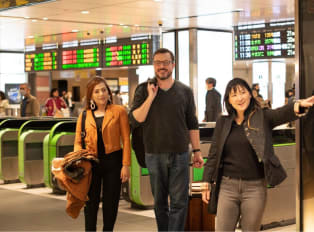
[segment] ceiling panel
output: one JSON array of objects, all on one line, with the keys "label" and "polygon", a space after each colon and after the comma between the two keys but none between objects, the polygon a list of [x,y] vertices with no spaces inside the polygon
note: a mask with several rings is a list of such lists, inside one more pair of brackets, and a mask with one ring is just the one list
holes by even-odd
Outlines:
[{"label": "ceiling panel", "polygon": [[[24,41],[20,42],[13,42],[32,35],[36,39],[28,39],[26,43],[39,43],[43,41],[55,41],[60,42],[63,40],[95,37],[99,38],[108,36],[127,37],[134,33],[150,33],[154,34],[158,33],[158,23],[161,19],[163,26],[163,30],[169,30],[178,28],[195,27],[221,29],[231,30],[233,25],[263,21],[280,20],[294,17],[294,0],[222,0],[218,1],[202,0],[165,0],[158,2],[151,0],[57,0],[57,1],[0,12],[0,49],[23,49]],[[79,13],[83,10],[87,10],[91,12],[85,15]],[[80,33],[72,33],[72,29],[79,29]],[[131,25],[132,27],[119,26],[119,24]],[[43,17],[47,17],[48,21],[41,20]],[[231,12],[241,9],[241,12]],[[32,17],[29,19],[24,19],[24,17]],[[114,25],[108,28],[108,24]],[[17,36],[14,37],[14,30]],[[38,19],[34,23],[33,19]],[[138,27],[134,25],[144,26]]]}]

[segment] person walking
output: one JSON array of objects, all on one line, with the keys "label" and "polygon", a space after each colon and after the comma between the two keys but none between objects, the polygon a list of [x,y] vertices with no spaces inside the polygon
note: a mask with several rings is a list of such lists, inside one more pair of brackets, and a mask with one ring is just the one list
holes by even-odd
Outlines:
[{"label": "person walking", "polygon": [[27,83],[22,83],[24,84],[20,84],[19,89],[22,96],[22,100],[20,104],[20,113],[21,117],[38,116],[40,115],[40,105],[37,99],[37,98],[30,94],[30,89]]},{"label": "person walking", "polygon": [[274,186],[278,185],[283,182],[287,175],[280,162],[274,152],[272,141],[272,129],[281,124],[297,119],[306,108],[313,106],[314,100],[314,96],[289,104],[277,109],[262,109],[253,94],[247,82],[239,78],[235,78],[228,83],[224,97],[224,103],[229,116],[220,116],[217,121],[212,144],[204,170],[203,179],[205,187],[202,192],[202,199],[206,204],[210,199],[210,188],[208,183],[212,183],[216,184],[214,196],[218,196],[216,231],[234,231],[241,216],[241,225],[242,231],[259,231],[265,206],[267,195],[267,185]]},{"label": "person walking", "polygon": [[[202,167],[203,161],[200,149],[198,122],[195,111],[195,104],[192,90],[179,81],[175,81],[172,77],[172,73],[175,66],[174,61],[174,55],[168,49],[162,48],[156,51],[153,56],[154,69],[156,77],[155,82],[147,82],[138,86],[135,92],[133,103],[129,116],[132,128],[139,126],[143,126],[143,135],[145,150],[145,160],[150,176],[151,188],[154,199],[154,207],[158,230],[161,231],[182,231],[184,228],[188,205],[189,167],[190,158],[189,153],[189,142],[191,142],[194,154],[193,161],[195,167]],[[170,208],[168,204],[168,196],[170,196]]]},{"label": "person walking", "polygon": [[206,82],[207,93],[206,94],[206,105],[205,116],[203,121],[206,122],[216,122],[216,121],[218,117],[221,113],[222,112],[221,101],[221,96],[219,92],[215,89],[216,84],[216,80],[213,78],[207,78],[205,82]]},{"label": "person walking", "polygon": [[57,88],[53,88],[50,93],[50,98],[48,98],[45,104],[47,115],[47,116],[62,117],[63,117],[63,114],[61,110],[62,108],[66,109],[67,107],[67,105],[63,98],[59,96],[59,92]]},{"label": "person walking", "polygon": [[[126,182],[130,176],[130,172],[129,168],[131,160],[130,135],[128,116],[124,106],[112,105],[112,94],[109,87],[104,78],[100,77],[95,77],[88,82],[86,96],[86,110],[85,129],[86,133],[85,140],[86,149],[96,154],[99,161],[92,168],[92,178],[90,188],[88,195],[89,199],[86,203],[84,210],[85,220],[85,231],[96,231],[97,221],[97,215],[99,207],[100,199],[102,199],[103,222],[103,231],[112,231],[116,220],[120,196],[121,182]],[[77,121],[74,151],[82,150],[81,128],[82,112]],[[122,141],[123,147],[119,141]]]}]

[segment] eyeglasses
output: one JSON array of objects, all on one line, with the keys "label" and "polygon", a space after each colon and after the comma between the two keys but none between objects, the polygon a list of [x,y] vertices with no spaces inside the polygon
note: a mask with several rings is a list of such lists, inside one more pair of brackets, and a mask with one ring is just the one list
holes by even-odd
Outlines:
[{"label": "eyeglasses", "polygon": [[155,60],[157,61],[153,61],[154,65],[159,66],[164,65],[162,66],[167,66],[173,62],[169,60],[161,61]]}]

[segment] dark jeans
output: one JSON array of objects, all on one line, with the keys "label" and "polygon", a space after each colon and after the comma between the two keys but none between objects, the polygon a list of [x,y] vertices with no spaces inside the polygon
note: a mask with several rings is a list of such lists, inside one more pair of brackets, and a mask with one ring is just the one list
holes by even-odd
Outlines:
[{"label": "dark jeans", "polygon": [[238,179],[232,179],[228,177],[222,177],[222,181],[220,187],[217,212],[217,216],[216,231],[235,231],[236,225],[241,215],[241,225],[242,231],[259,231],[260,229],[262,218],[266,203],[267,191],[266,184],[264,179],[254,180],[250,181]]},{"label": "dark jeans", "polygon": [[[183,231],[184,229],[188,206],[189,171],[189,160],[190,160],[188,152],[182,153],[169,153],[145,154],[146,164],[150,174],[151,187],[154,198],[154,206],[157,225],[159,231]],[[168,196],[170,196],[170,209],[168,203]]]},{"label": "dark jeans", "polygon": [[85,231],[96,231],[97,219],[97,215],[99,207],[100,200],[101,188],[102,186],[102,195],[103,223],[103,231],[112,231],[116,220],[120,196],[121,184],[120,173],[122,165],[122,150],[104,155],[99,155],[99,162],[93,166],[92,180],[90,188],[88,195],[89,199],[86,203],[84,210],[85,218]]}]

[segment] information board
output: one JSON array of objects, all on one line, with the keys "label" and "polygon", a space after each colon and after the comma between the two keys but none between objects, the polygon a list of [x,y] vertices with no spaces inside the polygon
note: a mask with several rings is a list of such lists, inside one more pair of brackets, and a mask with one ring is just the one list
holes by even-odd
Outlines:
[{"label": "information board", "polygon": [[156,46],[156,40],[147,37],[147,38],[132,40],[132,38],[122,39],[119,40],[115,43],[106,43],[105,40],[104,49],[104,55],[103,53],[104,61],[104,67],[130,66],[148,65],[152,65],[152,56]]},{"label": "information board", "polygon": [[295,40],[294,25],[294,21],[287,21],[283,22],[275,22],[262,24],[246,25],[238,26],[234,28],[235,60],[256,59],[281,58],[293,58],[295,54]]},{"label": "information board", "polygon": [[20,7],[24,6],[37,4],[45,2],[54,1],[52,0],[0,0],[0,12],[5,10],[13,8]]},{"label": "information board", "polygon": [[25,72],[36,71],[47,71],[56,70],[58,66],[58,52],[57,50],[53,50],[51,51],[42,51],[26,52],[25,55]]},{"label": "information board", "polygon": [[100,49],[97,45],[96,47],[86,48],[73,48],[65,50],[62,51],[62,69],[67,69],[88,68],[95,68],[99,67],[99,51]]}]

